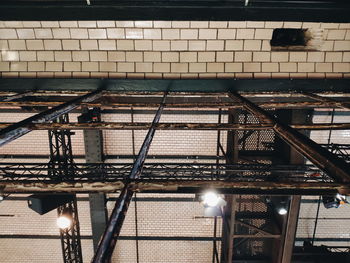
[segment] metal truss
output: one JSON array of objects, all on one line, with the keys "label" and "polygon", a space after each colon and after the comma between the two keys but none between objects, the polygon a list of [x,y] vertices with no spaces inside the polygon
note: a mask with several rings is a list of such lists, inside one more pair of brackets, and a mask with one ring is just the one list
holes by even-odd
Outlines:
[{"label": "metal truss", "polygon": [[80,230],[78,216],[77,205],[77,201],[75,197],[74,200],[57,208],[58,216],[60,216],[68,210],[72,218],[72,224],[70,228],[64,229],[60,229],[61,241],[62,250],[64,263],[81,263],[83,262],[82,258],[82,254],[80,236]]},{"label": "metal truss", "polygon": [[[280,165],[258,164],[236,164],[232,165],[224,164],[209,164],[197,163],[193,164],[185,163],[166,164],[162,163],[144,164],[142,175],[137,181],[148,180],[164,180],[175,181],[179,180],[194,181],[255,182],[260,181],[283,182],[333,182],[332,178],[328,176],[313,165]],[[52,165],[43,163],[29,163],[25,164],[13,163],[0,163],[0,184],[8,182],[17,181],[24,183],[42,182],[47,183],[72,182],[78,183],[89,182],[104,182],[127,181],[133,164],[118,164],[104,163],[90,164],[86,163],[78,164],[71,164],[66,167],[57,167],[56,173],[60,174],[68,171],[72,173],[74,177],[57,177],[52,171]]]},{"label": "metal truss", "polygon": [[[49,167],[48,174],[51,177],[57,177],[58,180],[61,180],[65,178],[70,178],[74,177],[74,172],[71,168],[73,163],[73,157],[71,145],[71,131],[67,130],[49,130],[48,133],[49,137],[50,157]],[[68,123],[69,119],[68,114],[64,114],[54,121],[54,123]]]},{"label": "metal truss", "polygon": [[[74,176],[73,161],[73,157],[71,143],[71,132],[68,130],[49,130],[50,161],[47,167],[47,175],[57,181],[71,180]],[[72,223],[70,227],[60,230],[61,243],[64,263],[83,263],[80,236],[80,229],[78,216],[77,203],[76,197],[74,195],[73,201],[67,203],[57,208],[58,216],[63,215],[68,212],[72,219]],[[69,118],[67,113],[57,118],[54,122],[61,123],[69,123]]]}]

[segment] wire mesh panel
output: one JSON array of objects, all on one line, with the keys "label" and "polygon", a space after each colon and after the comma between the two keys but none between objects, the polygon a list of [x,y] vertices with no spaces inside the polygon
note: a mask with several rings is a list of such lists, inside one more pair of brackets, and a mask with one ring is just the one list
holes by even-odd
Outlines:
[{"label": "wire mesh panel", "polygon": [[[238,131],[238,135],[239,149],[241,151],[273,151],[273,146],[275,134],[272,130],[249,130],[247,131]],[[259,119],[255,116],[245,111],[240,111],[238,121],[241,124],[258,124],[260,123]]]},{"label": "wire mesh panel", "polygon": [[[267,204],[264,196],[250,195],[241,195],[237,200],[236,215],[236,219],[255,227],[261,229],[269,229],[270,217]],[[235,236],[239,235],[250,236],[250,237],[235,238],[233,242],[234,246],[234,253],[233,251],[234,258],[242,258],[254,256],[258,256],[260,257],[268,255],[266,251],[267,243],[271,241],[268,239],[259,239],[261,236],[261,234],[252,228],[235,223]],[[257,238],[251,237],[255,235]]]}]

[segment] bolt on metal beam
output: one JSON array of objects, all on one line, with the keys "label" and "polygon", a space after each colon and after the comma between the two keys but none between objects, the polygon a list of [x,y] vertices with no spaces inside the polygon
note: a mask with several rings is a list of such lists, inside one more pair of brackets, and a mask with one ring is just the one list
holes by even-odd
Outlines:
[{"label": "bolt on metal beam", "polygon": [[275,133],[279,136],[318,167],[325,172],[337,182],[346,183],[350,182],[350,165],[340,158],[304,135],[287,125],[281,122],[276,118],[270,114],[247,99],[236,93],[229,92],[228,95],[231,99],[240,103],[248,111],[258,117],[261,122],[271,124]]}]

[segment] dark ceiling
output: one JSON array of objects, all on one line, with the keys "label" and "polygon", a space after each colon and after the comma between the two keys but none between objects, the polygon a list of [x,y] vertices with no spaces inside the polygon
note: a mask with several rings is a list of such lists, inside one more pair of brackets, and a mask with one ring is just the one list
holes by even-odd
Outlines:
[{"label": "dark ceiling", "polygon": [[185,1],[181,0],[165,0],[161,1],[149,0],[73,0],[4,0],[0,2],[0,20],[205,20],[256,21],[294,21],[317,22],[350,22],[350,2],[345,0],[317,0],[313,1],[305,0],[291,0],[287,1],[279,0],[230,0],[226,1],[212,0],[189,0]]}]

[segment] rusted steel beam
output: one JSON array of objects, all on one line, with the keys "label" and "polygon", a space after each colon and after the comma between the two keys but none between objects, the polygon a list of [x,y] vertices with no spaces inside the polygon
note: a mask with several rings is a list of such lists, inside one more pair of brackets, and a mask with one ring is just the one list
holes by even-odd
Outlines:
[{"label": "rusted steel beam", "polygon": [[[263,108],[324,108],[335,107],[333,102],[305,101],[296,101],[294,102],[257,102],[257,106],[258,105]],[[89,107],[98,107],[106,109],[119,108],[127,108],[131,107],[138,108],[158,108],[158,103],[134,102],[83,102],[80,106]],[[242,108],[242,106],[236,103],[228,102],[197,102],[189,103],[183,102],[185,103],[167,103],[166,106],[170,108],[230,108],[234,109],[238,108]],[[56,101],[0,101],[0,108],[27,107],[39,107],[37,106],[49,107],[58,106],[64,102]]]},{"label": "rusted steel beam", "polygon": [[41,123],[49,121],[55,119],[63,114],[67,113],[76,108],[82,103],[86,102],[90,102],[98,98],[102,95],[102,90],[98,90],[72,100],[70,101],[35,115],[17,123],[15,123],[7,127],[0,130],[0,147],[24,135],[32,130],[29,126],[35,123]]},{"label": "rusted steel beam", "polygon": [[[334,193],[350,194],[350,184],[328,183],[305,182],[301,183],[297,182],[238,182],[208,180],[204,181],[194,180],[178,180],[174,181],[154,180],[142,180],[131,181],[129,186],[133,191],[148,192],[177,192],[184,188],[188,193],[201,191],[201,189],[214,188],[220,191],[240,192],[241,191],[255,193],[272,193],[276,190],[282,191],[293,191],[293,194],[299,195],[301,190],[304,195],[308,192],[313,192],[310,194],[327,194]],[[53,184],[47,183],[41,181],[30,183],[17,182],[13,180],[6,182],[0,182],[0,189],[2,193],[46,193],[50,192],[75,193],[90,193],[95,192],[114,193],[125,188],[125,182],[121,181],[109,182],[89,182],[83,183],[65,182]]]},{"label": "rusted steel beam", "polygon": [[281,122],[264,110],[240,95],[229,92],[229,97],[241,104],[247,110],[257,117],[258,117],[261,122],[273,125],[273,130],[284,140],[318,167],[325,172],[337,182],[350,182],[350,165],[340,158],[304,135],[287,125]]},{"label": "rusted steel beam", "polygon": [[289,211],[286,220],[286,227],[283,234],[284,234],[284,241],[281,248],[281,262],[291,262],[293,249],[294,247],[296,233],[299,215],[301,199],[301,195],[296,195],[291,197],[290,205],[289,206]]},{"label": "rusted steel beam", "polygon": [[[101,130],[99,129],[108,130],[147,130],[151,127],[151,123],[139,122],[140,123],[106,122],[93,123],[36,123],[27,126],[32,130],[45,130],[49,129],[54,130],[62,129],[73,130]],[[231,124],[223,123],[219,124],[215,123],[159,123],[154,126],[159,130],[261,130],[272,129],[274,125],[268,124]],[[345,130],[350,129],[350,123],[337,123],[333,124],[327,123],[321,123],[319,124],[302,124],[290,125],[293,129],[314,130]],[[0,123],[0,130],[7,127],[15,123]]]},{"label": "rusted steel beam", "polygon": [[33,95],[35,93],[32,91],[27,91],[25,92],[24,92],[8,96],[7,96],[4,98],[0,98],[0,101],[7,102],[22,98],[24,97]]},{"label": "rusted steel beam", "polygon": [[[82,130],[106,129],[119,130],[146,130],[151,127],[151,123],[133,123],[102,122],[98,123],[68,123],[64,124],[56,123],[47,123],[33,124],[29,126],[32,130],[61,129]],[[230,124],[224,123],[220,124],[212,123],[159,123],[155,125],[156,129],[163,130],[183,130],[181,129],[190,130],[264,130],[273,128],[273,126],[269,124]],[[343,130],[350,129],[350,123],[337,123],[333,124],[323,123],[318,124],[302,124],[290,125],[293,129],[316,130]],[[4,128],[14,123],[0,123],[0,128]]]},{"label": "rusted steel beam", "polygon": [[[259,97],[278,97],[282,98],[299,97],[305,96],[299,92],[284,92],[262,91],[260,92],[239,92],[239,94],[243,96],[248,98]],[[84,95],[88,93],[87,91],[71,90],[39,90],[32,92],[31,96],[80,96]],[[119,96],[117,97],[126,96],[141,96],[145,95],[162,96],[164,92],[160,91],[106,91],[104,96]],[[199,92],[173,91],[168,93],[168,97],[173,96],[216,96],[225,97],[226,93],[221,91],[217,92]],[[331,91],[323,92],[312,93],[320,96],[331,97],[350,97],[350,93]],[[0,91],[0,96],[4,96],[4,97],[16,95],[15,92],[9,91]]]},{"label": "rusted steel beam", "polygon": [[[99,243],[98,247],[94,256],[91,263],[105,263],[110,262],[110,258],[112,254],[117,241],[119,235],[131,200],[134,192],[134,190],[130,187],[131,185],[127,183],[123,188],[116,203],[109,220],[105,231]],[[128,179],[133,180],[140,178],[147,155],[156,130],[156,124],[159,122],[161,114],[164,108],[165,102],[167,96],[167,92],[164,92],[164,95],[151,125],[138,154],[131,171]]]},{"label": "rusted steel beam", "polygon": [[337,101],[332,98],[327,97],[323,97],[319,95],[314,94],[306,92],[304,92],[300,93],[306,97],[319,101],[324,103],[331,104],[329,103],[333,104],[333,107],[337,107],[345,109],[350,109],[350,104],[349,102],[345,102]]}]

